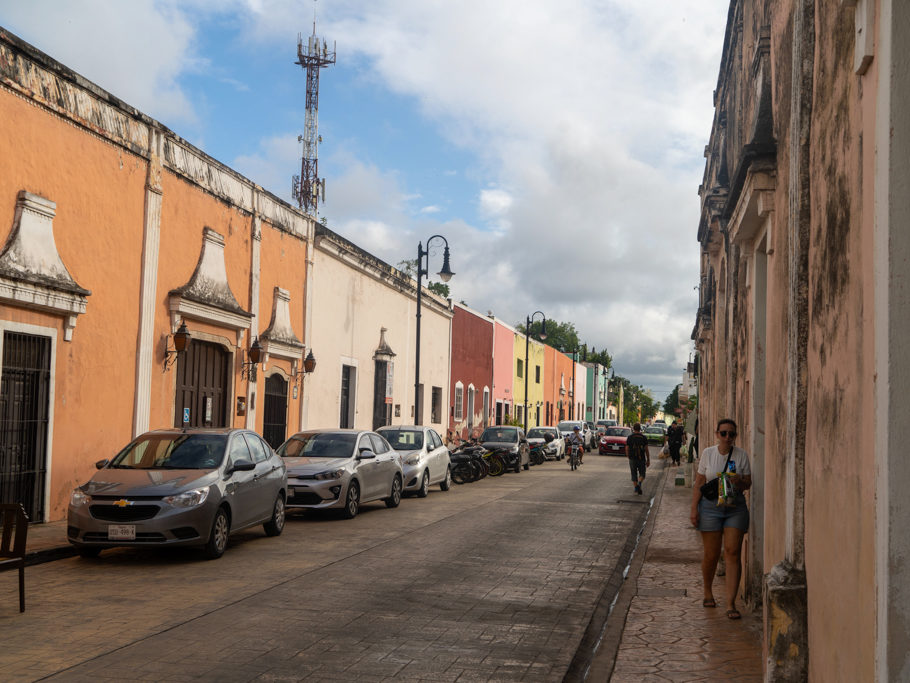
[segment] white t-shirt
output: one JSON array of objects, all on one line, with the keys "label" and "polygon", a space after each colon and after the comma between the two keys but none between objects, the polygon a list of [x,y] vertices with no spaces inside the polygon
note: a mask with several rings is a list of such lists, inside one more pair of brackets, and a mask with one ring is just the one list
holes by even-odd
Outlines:
[{"label": "white t-shirt", "polygon": [[[704,474],[707,482],[717,478],[718,473],[723,469],[728,456],[719,453],[717,446],[711,446],[703,450],[699,457],[698,474]],[[732,454],[730,458],[731,463],[735,463],[735,470],[738,475],[751,475],[751,469],[748,454],[741,448],[734,446]]]}]

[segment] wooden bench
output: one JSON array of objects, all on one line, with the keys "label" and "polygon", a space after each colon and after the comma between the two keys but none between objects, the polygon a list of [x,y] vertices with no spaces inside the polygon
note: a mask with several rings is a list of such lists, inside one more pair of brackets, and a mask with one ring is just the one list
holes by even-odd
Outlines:
[{"label": "wooden bench", "polygon": [[17,503],[0,504],[0,571],[18,568],[19,572],[19,594],[20,612],[24,612],[25,606],[24,573],[25,566],[26,544],[29,520],[22,505]]}]

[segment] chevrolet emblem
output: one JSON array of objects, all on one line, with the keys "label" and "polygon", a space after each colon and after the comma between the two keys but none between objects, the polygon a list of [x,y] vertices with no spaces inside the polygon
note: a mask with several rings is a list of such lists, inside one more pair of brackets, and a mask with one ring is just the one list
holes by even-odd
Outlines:
[{"label": "chevrolet emblem", "polygon": [[112,504],[114,505],[121,508],[133,505],[134,504],[130,501],[123,499],[116,501]]}]

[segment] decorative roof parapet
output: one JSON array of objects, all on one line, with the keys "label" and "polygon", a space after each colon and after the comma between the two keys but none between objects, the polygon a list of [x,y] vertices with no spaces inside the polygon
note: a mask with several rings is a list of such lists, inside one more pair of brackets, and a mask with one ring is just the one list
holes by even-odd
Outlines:
[{"label": "decorative roof parapet", "polygon": [[232,329],[237,330],[238,346],[242,343],[243,332],[250,327],[253,315],[241,307],[232,293],[227,278],[224,257],[225,240],[223,236],[206,226],[203,232],[203,242],[198,263],[188,283],[169,292],[172,330],[176,330],[180,316],[203,320]]},{"label": "decorative roof parapet", "polygon": [[5,245],[0,253],[0,300],[24,307],[50,311],[65,316],[64,339],[70,342],[76,322],[76,316],[86,311],[86,297],[91,295],[90,291],[79,286],[70,275],[57,250],[53,232],[53,222],[56,212],[55,202],[23,190],[18,193],[12,229]]},{"label": "decorative roof parapet", "polygon": [[270,355],[279,357],[300,360],[303,355],[304,344],[297,337],[291,325],[289,308],[290,296],[289,291],[276,286],[274,289],[273,304],[269,327],[260,336],[260,341],[262,345],[266,363]]}]

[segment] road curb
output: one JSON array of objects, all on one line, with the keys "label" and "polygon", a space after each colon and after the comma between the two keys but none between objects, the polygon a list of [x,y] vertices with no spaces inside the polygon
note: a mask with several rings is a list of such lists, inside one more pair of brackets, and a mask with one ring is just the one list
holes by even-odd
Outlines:
[{"label": "road curb", "polygon": [[650,505],[644,507],[634,523],[639,533],[630,534],[623,549],[619,559],[598,600],[581,642],[563,680],[572,683],[590,680],[607,681],[612,673],[630,605],[637,591],[637,580],[644,562],[668,474],[669,468],[665,466]]}]

